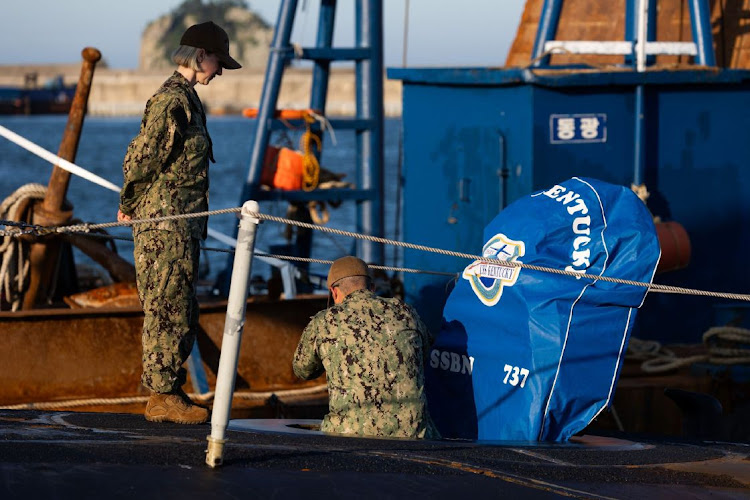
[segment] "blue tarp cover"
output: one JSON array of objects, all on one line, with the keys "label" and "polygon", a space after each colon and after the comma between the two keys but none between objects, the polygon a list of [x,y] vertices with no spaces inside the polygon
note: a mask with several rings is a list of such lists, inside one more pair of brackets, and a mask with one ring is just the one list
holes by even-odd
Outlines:
[{"label": "blue tarp cover", "polygon": [[[428,401],[432,415],[443,436],[485,440],[564,441],[584,428],[611,402],[636,312],[645,298],[647,288],[505,266],[475,260],[464,269],[444,308],[442,328],[431,351],[426,368]],[[518,200],[502,211],[484,230],[483,257],[648,283],[652,280],[661,253],[651,216],[644,204],[630,189],[591,179],[575,178]]]}]

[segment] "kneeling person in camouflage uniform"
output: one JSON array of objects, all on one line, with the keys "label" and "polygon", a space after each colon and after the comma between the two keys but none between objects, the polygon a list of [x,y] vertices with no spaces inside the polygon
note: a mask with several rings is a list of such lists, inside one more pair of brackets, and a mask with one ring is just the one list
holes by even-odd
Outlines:
[{"label": "kneeling person in camouflage uniform", "polygon": [[333,262],[328,277],[328,286],[334,300],[335,305],[317,314],[306,327],[298,345],[293,362],[294,373],[302,379],[313,379],[326,372],[329,395],[329,413],[325,416],[321,428],[323,432],[390,437],[428,438],[439,437],[430,417],[424,392],[424,359],[433,340],[416,312],[408,305],[397,299],[386,299],[378,297],[373,293],[367,265],[356,257],[345,257]]}]

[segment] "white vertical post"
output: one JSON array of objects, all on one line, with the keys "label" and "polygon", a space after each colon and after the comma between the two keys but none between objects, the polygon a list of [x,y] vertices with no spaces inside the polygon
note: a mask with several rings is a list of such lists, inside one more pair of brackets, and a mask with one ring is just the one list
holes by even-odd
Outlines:
[{"label": "white vertical post", "polygon": [[222,464],[226,430],[229,419],[234,388],[242,333],[244,325],[249,276],[251,272],[256,230],[260,220],[250,214],[259,212],[259,204],[255,201],[251,200],[244,203],[242,208],[230,286],[218,373],[217,377],[211,423],[211,435],[207,436],[208,446],[206,454],[206,463],[213,468]]},{"label": "white vertical post", "polygon": [[636,46],[636,68],[639,73],[645,71],[646,63],[646,49],[648,33],[648,18],[649,0],[639,0],[638,17],[637,21],[638,23],[638,38]]}]

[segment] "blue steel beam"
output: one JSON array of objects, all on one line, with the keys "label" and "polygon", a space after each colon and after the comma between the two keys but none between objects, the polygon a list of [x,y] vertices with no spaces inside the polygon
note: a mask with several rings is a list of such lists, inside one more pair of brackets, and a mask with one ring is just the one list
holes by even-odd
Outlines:
[{"label": "blue steel beam", "polygon": [[[644,100],[645,88],[643,84],[638,84],[635,88],[634,131],[633,158],[633,176],[632,183],[637,186],[643,185],[645,178],[646,165],[645,154],[646,139],[645,128],[645,111]],[[639,40],[638,36],[640,29],[640,14],[641,0],[628,0],[626,14],[626,32],[628,40],[634,42],[633,46],[634,50],[630,56],[626,56],[625,60],[634,70],[638,62],[635,53],[635,43],[646,43],[655,38],[655,28],[656,20],[654,0],[647,0],[646,40]],[[645,65],[654,64],[655,57],[646,57]]]},{"label": "blue steel beam", "polygon": [[[319,58],[314,60],[310,101],[310,108],[316,110],[324,116],[326,115],[326,105],[330,71],[330,61],[326,58]],[[312,52],[321,51],[321,55],[326,51],[331,51],[335,22],[336,0],[321,0],[319,11],[316,45]],[[322,139],[319,148],[313,140],[311,144],[311,151],[319,162],[322,151]],[[322,138],[321,128],[316,127],[310,130],[317,138]],[[312,248],[312,233],[310,239],[310,248],[306,251],[311,252]],[[307,51],[309,57],[311,51]]]},{"label": "blue steel beam", "polygon": [[716,66],[715,55],[713,45],[712,33],[710,21],[710,13],[707,0],[688,0],[691,16],[691,25],[693,36],[693,40],[696,45],[698,54],[696,58],[698,64],[711,67]]},{"label": "blue steel beam", "polygon": [[[289,40],[297,8],[297,0],[282,0],[271,47],[262,92],[247,178],[242,192],[241,203],[248,199],[300,201],[319,200],[351,200],[357,202],[357,231],[376,236],[384,236],[383,128],[384,124],[383,101],[383,65],[382,0],[357,0],[356,13],[356,48],[336,49],[332,47],[336,0],[321,0],[316,47],[303,50],[303,54],[315,62],[309,107],[325,114],[325,110],[331,61],[345,58],[355,61],[357,112],[355,119],[338,119],[330,120],[333,127],[355,130],[357,150],[357,181],[360,190],[328,190],[317,192],[279,192],[267,193],[259,188],[264,158],[271,132],[279,128],[280,121],[274,118],[284,70],[289,61],[295,57]],[[359,244],[359,255],[368,262],[384,263],[383,246],[365,242]],[[220,282],[218,286],[226,293],[229,284]],[[313,129],[320,135],[320,125],[314,124]]]},{"label": "blue steel beam", "polygon": [[562,5],[562,0],[545,0],[543,5],[532,54],[533,67],[549,66],[550,56],[546,55],[542,57],[544,53],[544,46],[547,41],[555,39]]},{"label": "blue steel beam", "polygon": [[[268,145],[271,132],[269,125],[275,111],[285,66],[293,55],[290,38],[297,7],[297,0],[282,0],[272,41],[260,100],[255,132],[252,143],[248,173],[240,197],[240,206],[248,200],[255,199],[257,193],[261,193],[260,182],[265,152]],[[224,295],[228,295],[230,283],[227,278],[232,274],[233,258],[229,256],[224,272],[219,278],[216,284],[217,289]]]},{"label": "blue steel beam", "polygon": [[[649,0],[648,5],[648,10],[647,41],[652,41],[656,40],[657,34],[657,15],[656,0]],[[646,61],[646,65],[651,65],[655,64],[656,60],[656,56],[647,56]]]},{"label": "blue steel beam", "polygon": [[254,197],[254,192],[260,184],[264,155],[269,142],[270,132],[268,124],[276,108],[284,67],[292,53],[290,43],[290,37],[297,6],[297,0],[282,0],[277,21],[276,28],[270,49],[269,62],[266,70],[257,119],[257,126],[252,147],[248,174],[240,202],[241,203]]},{"label": "blue steel beam", "polygon": [[645,163],[645,143],[646,139],[645,130],[645,117],[644,94],[645,92],[644,85],[637,85],[635,89],[634,131],[634,163],[633,184],[638,186],[644,183],[646,166]]},{"label": "blue steel beam", "polygon": [[365,48],[317,48],[303,48],[300,59],[304,59],[318,61],[351,61],[369,59],[372,50]]},{"label": "blue steel beam", "polygon": [[[637,10],[638,0],[626,0],[625,23],[625,40],[631,42],[635,42],[637,38]],[[636,64],[632,55],[625,58],[627,63],[632,65]]]},{"label": "blue steel beam", "polygon": [[689,69],[677,71],[649,71],[640,73],[627,71],[574,72],[548,72],[540,73],[529,71],[523,68],[496,69],[490,68],[418,68],[414,69],[388,68],[388,76],[392,79],[399,79],[406,83],[420,83],[427,82],[431,84],[473,86],[513,86],[521,84],[530,84],[554,88],[563,88],[572,86],[591,87],[600,87],[616,85],[632,86],[637,84],[660,85],[715,84],[741,83],[750,79],[750,70],[742,70],[705,71],[701,69]]},{"label": "blue steel beam", "polygon": [[[383,57],[382,0],[358,0],[355,13],[355,29],[356,46],[371,49],[371,59],[355,62],[357,119],[372,121],[373,125],[369,130],[357,131],[356,136],[357,147],[358,185],[367,190],[372,190],[378,194],[373,202],[357,203],[357,231],[365,234],[383,237],[384,233],[383,206],[384,198],[383,159],[383,128],[384,124],[383,99]],[[357,240],[358,253],[364,261],[379,264],[384,263],[384,250],[382,245],[367,241]]]},{"label": "blue steel beam", "polygon": [[307,57],[311,54],[319,53],[314,66],[310,105],[312,109],[319,110],[325,115],[325,110],[329,78],[330,74],[330,58],[319,57],[327,54],[332,56],[331,50],[335,20],[336,0],[322,0],[319,13],[317,38],[315,50],[307,50]]}]

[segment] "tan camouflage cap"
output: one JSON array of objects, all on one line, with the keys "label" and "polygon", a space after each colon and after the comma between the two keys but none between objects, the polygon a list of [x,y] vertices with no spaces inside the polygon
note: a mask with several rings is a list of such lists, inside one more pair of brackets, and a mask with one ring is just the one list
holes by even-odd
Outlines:
[{"label": "tan camouflage cap", "polygon": [[352,256],[348,256],[337,259],[332,264],[328,274],[327,283],[329,288],[335,285],[340,280],[347,277],[358,276],[369,276],[369,272],[367,264],[359,258]]}]

